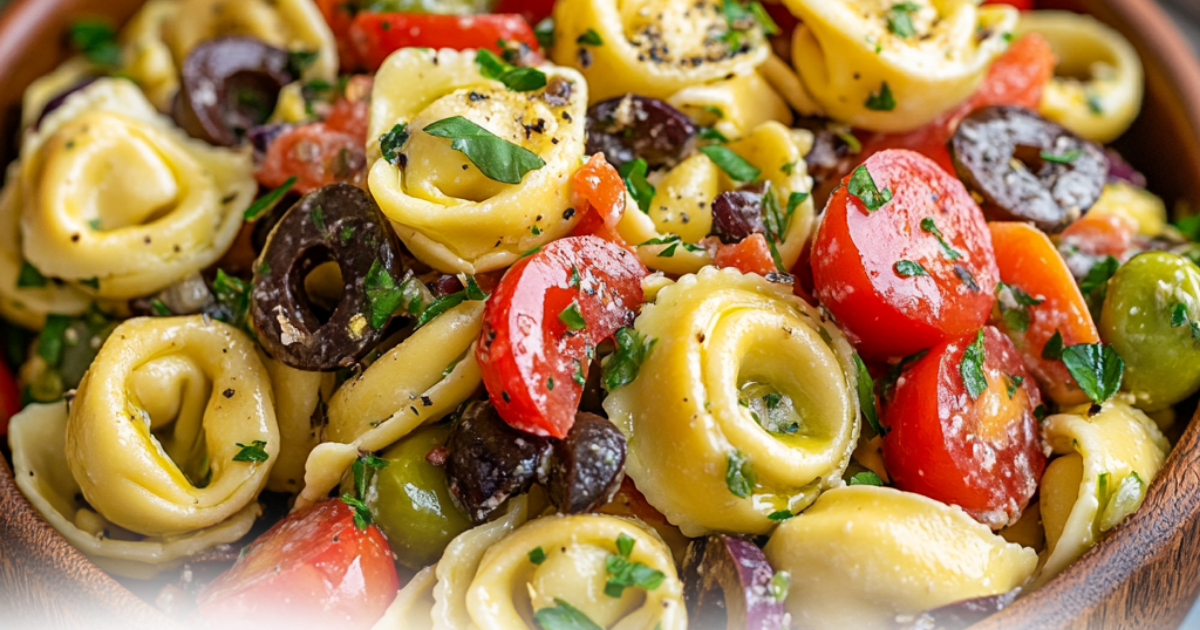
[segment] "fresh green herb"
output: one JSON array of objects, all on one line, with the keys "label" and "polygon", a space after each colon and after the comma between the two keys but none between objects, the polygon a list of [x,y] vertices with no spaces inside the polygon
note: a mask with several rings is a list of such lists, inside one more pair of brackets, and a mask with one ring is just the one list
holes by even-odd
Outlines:
[{"label": "fresh green herb", "polygon": [[244,211],[243,216],[244,220],[249,221],[253,221],[257,219],[265,212],[275,207],[287,192],[294,186],[298,179],[296,176],[291,176],[280,186],[269,192],[265,195],[257,199]]},{"label": "fresh green herb", "polygon": [[892,200],[893,196],[892,192],[886,188],[880,191],[865,165],[860,165],[853,171],[847,187],[849,194],[859,199],[870,213],[876,211]]},{"label": "fresh green herb", "polygon": [[540,545],[528,553],[528,557],[531,563],[535,565],[540,565],[545,561],[546,557],[544,550]]},{"label": "fresh green herb", "polygon": [[873,111],[893,111],[897,104],[888,83],[884,80],[879,91],[870,95],[865,103],[866,108]]},{"label": "fresh green herb", "polygon": [[1064,343],[1060,330],[1056,330],[1054,334],[1044,345],[1041,355],[1043,359],[1050,360],[1058,360],[1063,357]]},{"label": "fresh green herb", "polygon": [[102,221],[99,217],[88,221],[89,228],[95,231],[101,231]]},{"label": "fresh green herb", "polygon": [[751,464],[747,456],[735,450],[728,454],[727,460],[726,483],[728,488],[733,495],[742,498],[747,498],[751,495],[754,485],[755,475]]},{"label": "fresh green herb", "polygon": [[287,66],[291,74],[297,77],[301,75],[315,63],[319,56],[319,51],[300,50],[288,51],[288,61]]},{"label": "fresh green herb", "polygon": [[927,276],[929,275],[923,266],[916,262],[908,260],[901,260],[896,263],[894,267],[897,274],[903,277]]},{"label": "fresh green herb", "polygon": [[859,155],[862,151],[862,144],[854,134],[847,128],[839,126],[831,129],[840,140],[847,146],[847,150],[854,155]]},{"label": "fresh green herb", "polygon": [[388,461],[372,454],[368,454],[357,458],[351,466],[356,496],[360,499],[365,499],[367,492],[367,487],[370,477],[374,472],[385,468],[389,465]]},{"label": "fresh green herb", "polygon": [[1000,302],[1001,315],[1007,329],[1012,332],[1019,333],[1023,333],[1027,331],[1030,324],[1030,315],[1028,310],[1020,307],[1016,308],[1009,308]]},{"label": "fresh green herb", "polygon": [[1076,161],[1082,155],[1082,151],[1078,149],[1073,149],[1061,154],[1056,154],[1049,151],[1041,151],[1040,155],[1041,159],[1049,162],[1061,164],[1070,164]]},{"label": "fresh green herb", "polygon": [[213,318],[239,328],[245,328],[248,323],[248,313],[250,301],[251,288],[250,284],[234,276],[227,274],[219,268],[212,284],[212,290],[220,308]]},{"label": "fresh green herb", "polygon": [[77,281],[82,285],[91,288],[98,291],[100,282],[98,277],[94,277],[92,278],[81,279]]},{"label": "fresh green herb", "polygon": [[733,180],[741,182],[751,182],[757,180],[762,171],[753,165],[744,158],[723,145],[707,145],[698,149],[708,157]]},{"label": "fresh green herb", "polygon": [[565,308],[559,313],[558,318],[569,330],[574,331],[583,330],[587,325],[586,320],[581,312],[577,301],[573,301],[570,305]]},{"label": "fresh green herb", "polygon": [[1008,397],[1011,400],[1014,396],[1024,381],[1024,376],[1005,375],[1006,386]]},{"label": "fresh green herb", "polygon": [[576,43],[581,45],[598,46],[603,46],[603,41],[600,35],[593,28],[588,28],[583,34],[577,37]]},{"label": "fresh green herb", "polygon": [[1061,357],[1069,372],[1087,396],[1095,403],[1102,403],[1112,397],[1120,388],[1124,366],[1123,360],[1110,345],[1096,344],[1077,344],[1064,349]]},{"label": "fresh green herb", "polygon": [[902,358],[899,362],[891,366],[881,385],[881,390],[886,394],[896,383],[902,373],[926,355],[929,351],[923,350]]},{"label": "fresh green herb", "polygon": [[1200,241],[1200,213],[1181,218],[1172,225],[1178,230],[1190,241]]},{"label": "fresh green herb", "polygon": [[582,612],[565,601],[559,598],[555,598],[556,605],[552,608],[548,607],[537,610],[534,614],[535,622],[544,630],[605,630],[591,620]]},{"label": "fresh green herb", "polygon": [[778,522],[787,520],[793,518],[794,514],[789,510],[781,510],[770,513],[772,514],[767,515],[769,520]]},{"label": "fresh green herb", "polygon": [[1102,101],[1098,94],[1093,91],[1088,91],[1086,95],[1086,99],[1089,110],[1094,116],[1100,116],[1104,114],[1104,109]]},{"label": "fresh green herb", "polygon": [[622,532],[618,537],[616,542],[619,555],[626,558],[629,558],[635,545],[636,541],[635,539]]},{"label": "fresh green herb", "polygon": [[810,197],[810,193],[806,192],[793,192],[789,194],[786,206],[786,212],[789,217],[793,215],[795,210]]},{"label": "fresh green herb", "polygon": [[232,461],[237,462],[264,462],[269,459],[269,455],[264,448],[268,443],[261,440],[254,440],[251,444],[247,445],[239,443],[235,445],[241,448],[238,453],[233,456]]},{"label": "fresh green herb", "polygon": [[554,46],[555,40],[555,24],[552,17],[547,17],[537,23],[534,29],[534,33],[540,46],[547,51]]},{"label": "fresh green herb", "polygon": [[769,583],[769,589],[776,602],[782,602],[786,599],[790,586],[791,580],[790,573],[786,571],[779,571],[773,575]]},{"label": "fresh green herb", "polygon": [[996,293],[1001,314],[1006,326],[1010,331],[1020,333],[1026,332],[1030,324],[1030,318],[1029,307],[1039,305],[1044,301],[1032,297],[1018,286],[1010,285],[1000,282],[997,286]]},{"label": "fresh green herb", "polygon": [[[658,588],[666,578],[664,573],[643,563],[629,560],[627,552],[620,554],[609,554],[606,559],[606,569],[609,575],[604,591],[607,596],[614,598],[620,598],[626,588],[639,587],[649,591]],[[632,550],[633,539],[626,536],[629,550]]]},{"label": "fresh green herb", "polygon": [[121,50],[114,30],[107,22],[97,19],[82,19],[74,22],[69,26],[68,34],[72,48],[83,55],[92,64],[109,68],[119,67],[121,63]]},{"label": "fresh green herb", "polygon": [[960,373],[968,393],[972,400],[978,399],[989,386],[983,368],[985,361],[984,336],[982,328],[977,334],[976,339],[964,350],[960,364]]},{"label": "fresh green herb", "polygon": [[318,204],[313,206],[308,212],[308,216],[311,222],[318,231],[323,234],[327,234],[328,230],[322,206]]},{"label": "fresh green herb", "polygon": [[538,69],[529,67],[516,67],[508,63],[491,51],[485,48],[479,48],[476,54],[475,60],[482,75],[487,78],[497,80],[504,84],[510,90],[517,92],[526,92],[535,90],[545,87],[547,83],[546,75]]},{"label": "fresh green herb", "polygon": [[581,360],[577,359],[574,360],[575,368],[572,377],[575,383],[581,386],[586,385],[586,377],[583,370],[583,364]]},{"label": "fresh green herb", "polygon": [[64,338],[66,331],[70,325],[70,318],[64,315],[56,314],[49,314],[37,340],[37,348],[38,354],[51,368],[56,367],[61,363],[64,345]]},{"label": "fresh green herb", "polygon": [[1132,471],[1118,485],[1114,493],[1103,504],[1099,526],[1101,532],[1108,531],[1121,522],[1125,517],[1134,512],[1140,507],[1145,497],[1146,485],[1136,471]]},{"label": "fresh green herb", "polygon": [[798,164],[797,160],[792,162],[786,163],[779,168],[781,172],[789,177],[793,175]]},{"label": "fresh green herb", "polygon": [[940,230],[930,216],[922,219],[920,226],[922,230],[935,236],[942,250],[943,256],[952,261],[961,258],[961,254],[949,246]]},{"label": "fresh green herb", "polygon": [[601,382],[606,391],[612,392],[632,382],[637,376],[643,363],[655,344],[657,340],[645,340],[639,332],[632,328],[619,328],[615,334],[616,349],[614,353],[605,358],[602,364]]},{"label": "fresh green herb", "polygon": [[1097,497],[1102,505],[1106,502],[1108,495],[1108,486],[1111,475],[1109,472],[1103,472],[1098,475],[1097,480]]},{"label": "fresh green herb", "polygon": [[498,137],[463,116],[454,116],[427,125],[423,130],[431,135],[452,140],[451,148],[461,152],[488,178],[508,184],[519,184],[527,172],[542,168],[545,164],[544,160],[529,150]]},{"label": "fresh green herb", "polygon": [[673,234],[669,234],[637,244],[636,247],[656,245],[669,245],[657,254],[658,257],[672,257],[677,247],[681,246],[687,251],[695,253],[703,251],[702,247],[685,242],[677,235]]},{"label": "fresh green herb", "polygon": [[1172,310],[1170,325],[1173,327],[1182,327],[1189,323],[1187,308],[1183,303],[1177,303]]},{"label": "fresh green herb", "polygon": [[645,159],[638,158],[620,165],[618,172],[623,179],[627,189],[636,202],[641,212],[648,213],[656,190],[647,180],[648,165]]},{"label": "fresh green herb", "polygon": [[886,14],[886,18],[889,31],[898,37],[907,39],[917,34],[911,18],[911,13],[918,11],[921,8],[911,2],[904,2],[893,5]]},{"label": "fresh green herb", "polygon": [[487,299],[489,295],[480,288],[473,276],[466,276],[465,289],[464,288],[468,300],[475,301],[483,301]]},{"label": "fresh green herb", "polygon": [[471,291],[472,278],[468,278],[467,288],[452,294],[443,296],[433,301],[422,311],[417,320],[415,327],[419,328],[449,310],[468,300],[481,301],[487,297],[477,286]]},{"label": "fresh green herb", "polygon": [[785,236],[789,226],[791,217],[790,213],[785,215],[779,204],[774,188],[768,184],[762,198],[762,215],[767,241],[781,243],[785,240]]},{"label": "fresh green herb", "polygon": [[153,298],[150,303],[151,310],[154,316],[161,317],[169,317],[174,315],[170,308],[159,298]]},{"label": "fresh green herb", "polygon": [[570,286],[577,289],[581,288],[581,277],[577,266],[572,265],[571,270],[569,281]]},{"label": "fresh green herb", "polygon": [[410,276],[401,282],[399,288],[401,295],[401,303],[406,313],[415,317],[419,317],[422,313],[425,307],[425,303],[433,296],[417,276]]},{"label": "fresh green herb", "polygon": [[884,484],[883,480],[873,471],[863,471],[853,475],[847,484],[851,486],[858,485],[883,486]]},{"label": "fresh green herb", "polygon": [[698,134],[698,138],[702,140],[724,143],[728,143],[729,139],[719,131],[712,127],[701,127]]},{"label": "fresh green herb", "polygon": [[357,529],[364,530],[373,523],[373,516],[371,511],[365,502],[348,494],[343,494],[341,500],[354,509],[353,521]]},{"label": "fresh green herb", "polygon": [[380,144],[382,155],[386,161],[396,166],[400,166],[400,151],[402,147],[408,139],[410,135],[407,130],[407,123],[400,123],[393,126],[392,129],[380,136]]},{"label": "fresh green herb", "polygon": [[1044,421],[1048,414],[1047,409],[1044,404],[1039,404],[1034,410],[1034,416],[1037,421],[1040,422]]},{"label": "fresh green herb", "polygon": [[46,286],[48,282],[47,278],[35,267],[27,261],[23,261],[18,275],[16,284],[17,288],[38,288]]},{"label": "fresh green herb", "polygon": [[1094,294],[1097,290],[1106,287],[1109,280],[1116,273],[1120,266],[1120,262],[1114,257],[1110,255],[1099,261],[1091,267],[1088,273],[1080,283],[1080,290],[1085,296]]},{"label": "fresh green herb", "polygon": [[856,390],[861,412],[863,416],[876,435],[885,435],[888,430],[883,426],[878,413],[874,391],[874,382],[865,364],[856,352],[854,358],[856,370]]},{"label": "fresh green herb", "polygon": [[750,12],[762,28],[766,35],[771,36],[778,34],[781,32],[779,27],[759,1],[751,1],[748,6]]},{"label": "fresh green herb", "polygon": [[722,109],[716,106],[712,105],[703,105],[699,107],[703,111],[718,119],[724,118],[724,113]]},{"label": "fresh green herb", "polygon": [[345,224],[339,232],[339,240],[343,243],[348,243],[353,237],[356,231],[356,226],[349,224]]}]

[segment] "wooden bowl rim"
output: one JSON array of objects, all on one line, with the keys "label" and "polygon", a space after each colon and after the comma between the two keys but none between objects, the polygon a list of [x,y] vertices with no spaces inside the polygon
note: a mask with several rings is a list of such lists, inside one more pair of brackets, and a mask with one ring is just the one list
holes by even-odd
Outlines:
[{"label": "wooden bowl rim", "polygon": [[[976,630],[999,630],[1003,628],[1051,628],[1076,627],[1081,619],[1103,609],[1106,598],[1132,580],[1147,561],[1178,549],[1185,525],[1200,530],[1200,416],[1200,414],[1199,408],[1148,492],[1142,508],[1106,536],[1056,578],[1003,611],[973,626]],[[112,599],[103,611],[119,615],[125,627],[174,628],[178,625],[96,566],[46,522],[15,485],[8,461],[0,456],[0,553],[0,569],[4,568],[5,548],[22,548],[37,557],[38,563],[63,573],[59,576],[91,595]],[[1167,72],[1171,95],[1179,106],[1173,114],[1185,118],[1181,126],[1191,132],[1193,141],[1181,143],[1189,172],[1200,175],[1200,60],[1163,9],[1152,0],[1109,0],[1103,3],[1117,21],[1108,21],[1131,38],[1147,66],[1151,60]],[[0,59],[17,59],[30,42],[22,33],[34,32],[47,13],[38,0],[16,0],[0,18]],[[1189,603],[1200,590],[1200,581],[1191,580]],[[1191,555],[1200,557],[1200,546],[1192,545]],[[1177,625],[1190,606],[1175,615]],[[1200,200],[1200,184],[1196,185],[1195,200]],[[1131,610],[1126,620],[1136,618]]]}]

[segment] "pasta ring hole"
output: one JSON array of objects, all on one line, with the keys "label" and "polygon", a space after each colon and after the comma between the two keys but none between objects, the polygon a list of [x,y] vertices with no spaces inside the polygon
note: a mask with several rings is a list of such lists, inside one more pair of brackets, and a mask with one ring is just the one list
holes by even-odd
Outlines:
[{"label": "pasta ring hole", "polygon": [[168,354],[149,361],[132,371],[128,380],[127,407],[132,419],[140,416],[152,438],[193,487],[204,488],[209,484],[212,474],[203,422],[204,416],[214,394],[212,378],[193,360],[180,354]]},{"label": "pasta ring hole", "polygon": [[794,376],[805,372],[793,372],[786,362],[770,356],[771,349],[763,348],[745,355],[737,381],[739,406],[771,437],[790,447],[800,447],[806,450],[819,451],[834,437],[834,429],[824,417],[822,405],[828,405],[827,394],[813,389],[822,387],[823,383],[807,383]]}]

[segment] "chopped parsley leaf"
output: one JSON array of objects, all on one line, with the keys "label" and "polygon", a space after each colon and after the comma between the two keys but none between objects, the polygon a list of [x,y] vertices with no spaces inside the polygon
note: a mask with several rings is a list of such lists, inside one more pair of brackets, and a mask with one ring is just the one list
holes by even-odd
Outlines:
[{"label": "chopped parsley leaf", "polygon": [[859,199],[870,213],[876,211],[892,200],[893,196],[892,192],[888,189],[879,190],[873,178],[865,165],[860,165],[853,171],[847,187],[849,194]]},{"label": "chopped parsley leaf", "polygon": [[634,199],[642,212],[649,213],[651,202],[656,192],[655,187],[648,182],[646,178],[649,166],[644,158],[638,158],[620,165],[618,172],[623,179],[629,193]]},{"label": "chopped parsley leaf", "polygon": [[16,284],[17,288],[38,288],[46,286],[48,282],[47,278],[35,267],[27,261],[23,261],[18,275]]},{"label": "chopped parsley leaf", "polygon": [[545,561],[546,557],[544,550],[540,545],[529,552],[528,555],[529,560],[535,565],[540,565]]},{"label": "chopped parsley leaf", "polygon": [[588,28],[585,32],[576,38],[576,43],[581,45],[598,46],[603,46],[603,41],[600,35],[593,28]]},{"label": "chopped parsley leaf", "polygon": [[1124,365],[1123,360],[1111,346],[1099,343],[1093,344],[1078,344],[1063,349],[1061,357],[1069,372],[1087,396],[1095,403],[1102,403],[1112,397],[1119,389],[1122,381]]},{"label": "chopped parsley leaf", "polygon": [[960,363],[959,370],[966,389],[972,400],[978,399],[989,386],[984,372],[985,354],[983,329],[977,333],[976,339],[964,350]]},{"label": "chopped parsley leaf", "polygon": [[527,172],[542,168],[546,164],[544,160],[531,151],[501,138],[462,116],[453,116],[427,125],[423,130],[431,135],[452,140],[451,149],[462,152],[487,178],[507,184],[519,184]]},{"label": "chopped parsley leaf", "polygon": [[884,80],[879,91],[870,95],[865,103],[866,108],[873,111],[894,111],[897,105],[893,94],[887,82]]},{"label": "chopped parsley leaf", "polygon": [[643,363],[655,344],[656,340],[645,340],[639,332],[632,328],[619,328],[614,335],[616,346],[615,352],[604,359],[602,363],[601,383],[606,391],[612,392],[632,382],[637,376]]},{"label": "chopped parsley leaf", "polygon": [[747,456],[735,450],[728,454],[727,461],[726,482],[728,490],[735,496],[741,498],[748,498],[753,491],[755,476],[752,465]]},{"label": "chopped parsley leaf", "polygon": [[584,613],[560,598],[555,598],[555,607],[548,607],[537,610],[534,614],[535,622],[545,630],[604,630],[600,626],[587,617]]},{"label": "chopped parsley leaf", "polygon": [[388,162],[396,166],[400,166],[400,150],[409,137],[407,129],[407,123],[398,123],[392,127],[392,129],[380,136],[380,145],[383,157]]},{"label": "chopped parsley leaf", "polygon": [[538,69],[529,67],[516,67],[508,63],[491,51],[485,48],[479,48],[476,54],[475,60],[481,75],[487,78],[497,80],[504,84],[510,90],[516,92],[526,92],[535,90],[545,87],[547,83],[546,75]]},{"label": "chopped parsley leaf", "polygon": [[849,486],[860,485],[881,486],[885,485],[883,481],[874,471],[863,471],[853,475],[848,482]]},{"label": "chopped parsley leaf", "polygon": [[916,262],[908,260],[901,260],[896,263],[894,267],[896,272],[899,276],[906,277],[927,276],[929,275],[923,266]]},{"label": "chopped parsley leaf", "polygon": [[744,158],[723,145],[707,145],[700,148],[700,152],[708,157],[723,171],[732,179],[739,182],[749,182],[756,181],[761,173],[761,170],[753,165]]},{"label": "chopped parsley leaf", "polygon": [[558,318],[569,330],[574,331],[583,330],[587,325],[586,320],[581,312],[577,301],[573,301],[570,305],[565,308],[559,313]]},{"label": "chopped parsley leaf", "polygon": [[269,455],[264,448],[268,443],[261,440],[254,440],[251,444],[247,445],[239,443],[235,445],[241,448],[238,453],[233,456],[232,461],[237,462],[264,462],[269,459]]},{"label": "chopped parsley leaf", "polygon": [[1057,154],[1047,151],[1041,151],[1040,155],[1041,159],[1049,162],[1061,164],[1070,164],[1076,161],[1082,154],[1082,150],[1077,149],[1073,149],[1061,154]]},{"label": "chopped parsley leaf", "polygon": [[1041,355],[1043,359],[1052,360],[1058,360],[1063,357],[1064,343],[1060,330],[1056,330],[1054,334],[1044,345]]}]

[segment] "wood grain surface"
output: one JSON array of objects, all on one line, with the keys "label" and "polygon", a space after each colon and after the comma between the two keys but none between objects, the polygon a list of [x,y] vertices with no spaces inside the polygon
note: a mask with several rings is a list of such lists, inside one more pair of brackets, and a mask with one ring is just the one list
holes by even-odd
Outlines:
[{"label": "wood grain surface", "polygon": [[[1200,422],[1193,421],[1150,490],[1142,508],[1054,581],[979,625],[976,630],[1086,628],[1154,630],[1178,627],[1200,591]],[[15,487],[9,465],[0,457],[0,627],[45,630],[85,628],[170,629],[174,624],[87,561],[41,518]],[[1090,12],[1124,33],[1137,47],[1147,69],[1147,99],[1141,117],[1117,145],[1130,161],[1148,175],[1150,188],[1172,202],[1183,200],[1200,209],[1200,67],[1178,32],[1152,0],[1050,0],[1039,5]],[[142,2],[138,0],[22,0],[0,20],[0,164],[15,157],[15,134],[23,88],[63,60],[66,25],[80,16],[104,16],[123,23]]]}]

